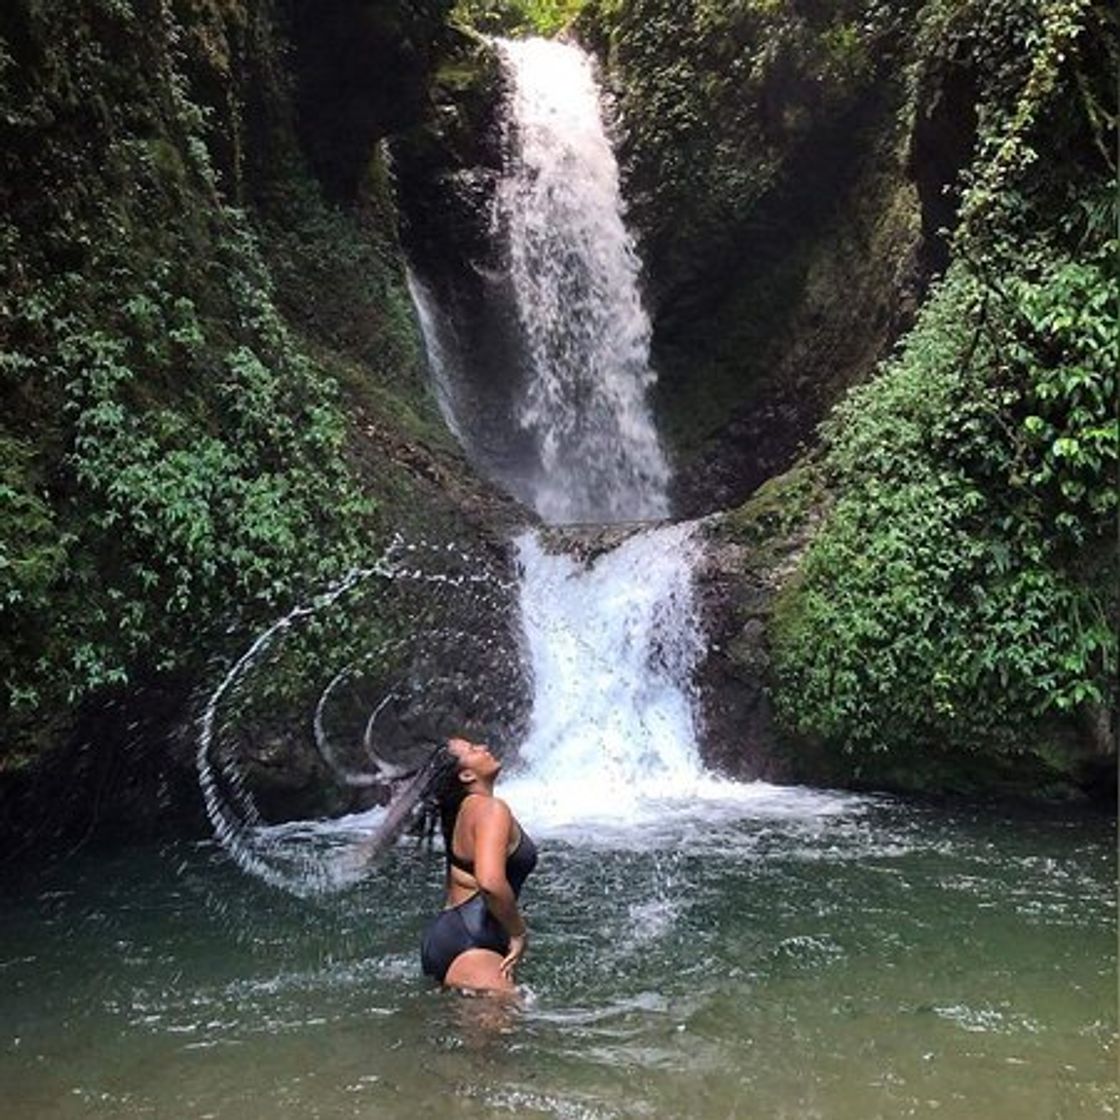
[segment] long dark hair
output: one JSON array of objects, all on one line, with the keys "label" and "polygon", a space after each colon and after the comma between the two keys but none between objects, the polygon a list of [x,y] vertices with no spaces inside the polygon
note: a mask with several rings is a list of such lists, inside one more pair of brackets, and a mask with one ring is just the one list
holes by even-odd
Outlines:
[{"label": "long dark hair", "polygon": [[421,795],[420,816],[420,833],[430,839],[438,822],[444,841],[445,851],[450,855],[455,824],[462,804],[469,791],[460,777],[462,763],[445,742],[436,751],[431,763],[430,776]]},{"label": "long dark hair", "polygon": [[445,844],[445,850],[450,854],[454,828],[460,807],[469,790],[458,777],[463,765],[445,742],[432,745],[431,753],[421,766],[395,783],[396,789],[377,831],[363,843],[367,860],[371,862],[383,855],[407,829],[430,841],[438,822]]}]

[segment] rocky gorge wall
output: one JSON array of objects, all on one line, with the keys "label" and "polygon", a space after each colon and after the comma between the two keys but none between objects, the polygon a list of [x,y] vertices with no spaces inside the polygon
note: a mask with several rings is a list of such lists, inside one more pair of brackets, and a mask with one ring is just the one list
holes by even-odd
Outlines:
[{"label": "rocky gorge wall", "polygon": [[[725,3],[601,0],[563,6],[571,31],[597,55],[614,107],[631,224],[640,236],[659,378],[655,406],[678,469],[677,510],[710,517],[711,557],[701,582],[711,644],[700,674],[709,761],[738,775],[909,790],[1107,797],[1115,787],[1114,427],[1109,428],[1109,190],[1116,168],[1105,141],[1116,34],[1099,5],[1069,0],[1039,13],[1022,3]],[[504,94],[493,50],[475,31],[530,30],[534,4],[118,2],[88,3],[65,18],[19,2],[0,15],[0,196],[4,197],[0,464],[2,672],[7,704],[0,753],[0,829],[26,837],[179,831],[202,823],[193,772],[194,720],[207,689],[258,630],[349,568],[379,554],[394,534],[462,546],[503,573],[502,531],[527,516],[478,477],[445,428],[428,385],[398,240],[479,364],[469,375],[480,447],[517,454],[486,435],[518,370],[490,203],[503,152],[496,111]],[[242,752],[272,813],[339,811],[358,796],[333,789],[306,725],[278,717]],[[387,604],[372,596],[334,643],[357,650],[398,637],[406,617],[431,630],[486,626],[501,636],[509,603],[443,607],[420,591]],[[289,672],[291,710],[306,712],[325,671],[313,648]],[[524,683],[461,660],[454,669],[513,699],[503,725],[516,728]],[[483,708],[451,715],[488,722]]]},{"label": "rocky gorge wall", "polygon": [[[380,554],[395,535],[477,553],[479,563],[503,572],[506,558],[494,529],[523,516],[471,472],[439,417],[429,386],[396,233],[396,206],[380,141],[427,112],[429,78],[450,35],[445,4],[136,2],[50,8],[9,3],[0,17],[0,142],[3,257],[0,308],[0,516],[2,523],[0,678],[5,689],[0,742],[0,830],[25,840],[69,844],[89,837],[198,829],[203,820],[194,768],[195,720],[208,691],[256,632],[297,603]],[[278,718],[246,751],[246,765],[266,807],[280,815],[345,808],[350,794],[333,786],[313,745],[303,692],[327,671],[310,654],[288,689],[298,720]],[[370,595],[338,646],[397,634],[400,610],[425,611],[415,599],[386,606]],[[494,683],[516,697],[520,680]]]},{"label": "rocky gorge wall", "polygon": [[[901,116],[915,5],[677,4],[643,0],[624,4],[593,4],[584,9],[576,28],[601,56],[620,125],[620,148],[633,226],[638,229],[655,327],[653,357],[659,376],[655,404],[677,461],[677,505],[682,513],[695,515],[736,505],[767,478],[787,469],[815,435],[815,427],[847,386],[864,378],[910,323],[929,277],[923,254],[922,206],[909,170],[908,129]],[[961,164],[945,161],[928,171],[950,182]]]}]

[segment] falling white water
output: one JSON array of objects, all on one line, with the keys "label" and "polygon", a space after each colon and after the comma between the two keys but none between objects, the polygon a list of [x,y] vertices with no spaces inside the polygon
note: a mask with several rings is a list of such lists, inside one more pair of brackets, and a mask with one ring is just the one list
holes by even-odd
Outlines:
[{"label": "falling white water", "polygon": [[595,794],[613,806],[637,787],[666,788],[695,775],[699,766],[689,693],[691,673],[701,649],[689,579],[693,549],[688,526],[675,526],[633,537],[586,569],[566,554],[548,554],[533,534],[518,540],[519,558],[524,570],[521,601],[535,687],[531,729],[521,757],[561,797],[578,785],[584,799],[588,798],[586,775],[595,774]]},{"label": "falling white water", "polygon": [[[523,572],[520,599],[534,684],[534,702],[529,735],[521,750],[521,769],[503,783],[503,793],[533,830],[557,832],[573,828],[582,841],[591,822],[599,843],[611,829],[629,832],[653,823],[664,824],[675,816],[743,815],[748,800],[753,813],[791,807],[769,786],[746,787],[710,776],[700,760],[692,698],[692,676],[703,647],[691,574],[700,549],[691,525],[675,525],[640,533],[586,567],[570,556],[546,552],[534,534],[525,534],[516,542]],[[827,808],[815,802],[813,814]]]},{"label": "falling white water", "polygon": [[623,221],[617,164],[603,126],[599,96],[589,58],[575,46],[539,39],[499,42],[512,89],[509,111],[510,158],[499,199],[509,237],[510,267],[518,314],[527,341],[531,367],[517,411],[519,423],[535,437],[540,470],[532,485],[536,512],[552,523],[660,518],[667,516],[669,470],[645,399],[655,377],[649,366],[650,324],[638,291],[639,262]]},{"label": "falling white water", "polygon": [[462,446],[466,446],[466,437],[460,419],[464,409],[459,397],[453,372],[456,365],[453,355],[456,345],[453,326],[445,319],[428,290],[411,268],[406,268],[406,281],[418,318],[438,407],[448,428]]},{"label": "falling white water", "polygon": [[[500,44],[512,87],[508,118],[512,153],[499,196],[510,244],[511,272],[520,322],[528,340],[532,368],[519,409],[520,423],[537,437],[541,470],[533,491],[535,509],[551,523],[668,517],[669,471],[648,406],[650,324],[640,299],[636,250],[623,224],[617,165],[604,129],[590,59],[574,46],[534,39]],[[587,566],[567,555],[548,552],[533,533],[516,542],[522,571],[520,602],[534,691],[530,733],[520,752],[521,768],[505,787],[509,798],[533,829],[562,832],[580,842],[625,843],[671,823],[723,815],[819,815],[836,807],[830,796],[789,794],[762,783],[740,785],[711,776],[700,760],[693,677],[704,647],[692,576],[702,545],[690,526],[679,524],[641,532]]]}]

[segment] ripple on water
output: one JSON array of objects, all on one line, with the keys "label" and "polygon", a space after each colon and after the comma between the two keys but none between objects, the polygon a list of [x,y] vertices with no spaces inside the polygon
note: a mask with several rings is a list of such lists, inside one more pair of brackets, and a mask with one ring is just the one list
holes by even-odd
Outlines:
[{"label": "ripple on water", "polygon": [[478,1101],[498,1113],[507,1113],[519,1117],[549,1117],[558,1120],[619,1120],[623,1114],[614,1109],[592,1101],[583,1100],[567,1095],[555,1095],[533,1089],[503,1086],[498,1088],[468,1085],[461,1088],[458,1095],[468,1100]]},{"label": "ripple on water", "polygon": [[[534,937],[524,975],[533,990],[520,1012],[496,1015],[491,1001],[463,1001],[432,990],[419,978],[415,938],[440,894],[440,856],[402,847],[366,886],[313,904],[271,893],[212,861],[212,849],[174,846],[156,860],[133,857],[111,865],[91,855],[56,873],[69,892],[45,908],[35,889],[5,905],[5,1045],[0,1048],[0,1072],[13,1116],[217,1116],[251,1120],[368,1116],[404,1120],[441,1108],[453,1120],[511,1115],[723,1120],[746,1100],[758,1115],[856,1120],[936,1111],[955,1120],[1017,1120],[1037,1113],[1081,1120],[1110,1115],[1115,1103],[1115,936],[1111,836],[1088,821],[1080,834],[1038,822],[984,821],[882,802],[825,818],[746,819],[718,824],[713,844],[679,822],[645,847],[606,848],[543,838],[541,863],[525,895]],[[170,893],[166,871],[187,863]]]},{"label": "ripple on water", "polygon": [[988,1005],[978,1006],[955,1005],[946,1007],[935,1006],[930,1009],[932,1013],[970,1033],[1022,1033],[1037,1034],[1043,1029],[1039,1023],[1030,1017]]}]

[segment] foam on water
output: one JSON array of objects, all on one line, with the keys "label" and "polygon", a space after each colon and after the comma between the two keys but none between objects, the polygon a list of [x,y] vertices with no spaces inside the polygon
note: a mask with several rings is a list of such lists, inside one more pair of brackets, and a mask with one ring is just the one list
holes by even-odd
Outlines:
[{"label": "foam on water", "polygon": [[701,548],[693,525],[680,524],[641,532],[587,566],[565,553],[550,553],[535,534],[525,534],[516,541],[522,574],[520,602],[534,687],[533,711],[519,770],[503,781],[503,793],[533,829],[587,842],[627,845],[674,833],[686,822],[764,817],[813,816],[849,811],[857,800],[842,795],[725,780],[709,773],[700,759],[692,677],[704,646],[693,584],[693,569]]}]

